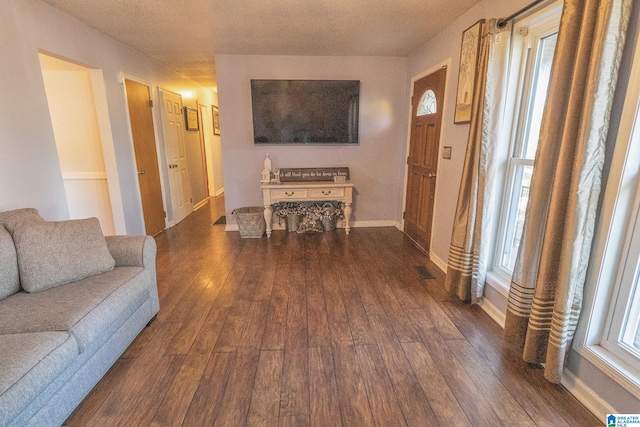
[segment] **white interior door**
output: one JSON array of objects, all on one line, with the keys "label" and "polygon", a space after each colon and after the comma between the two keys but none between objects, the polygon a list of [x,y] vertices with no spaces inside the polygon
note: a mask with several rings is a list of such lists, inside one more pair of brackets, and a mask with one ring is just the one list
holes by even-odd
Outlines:
[{"label": "white interior door", "polygon": [[193,211],[192,195],[188,172],[188,164],[186,156],[184,121],[181,96],[172,92],[164,91],[160,91],[160,95],[162,104],[162,118],[169,173],[171,192],[173,216],[173,222],[178,223]]}]

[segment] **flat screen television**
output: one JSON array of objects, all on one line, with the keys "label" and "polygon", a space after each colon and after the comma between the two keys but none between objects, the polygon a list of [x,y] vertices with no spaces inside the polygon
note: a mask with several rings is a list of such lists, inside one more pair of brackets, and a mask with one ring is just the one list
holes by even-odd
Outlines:
[{"label": "flat screen television", "polygon": [[358,144],[358,138],[360,81],[350,80],[251,80],[251,88],[254,143],[264,145],[293,144]]}]

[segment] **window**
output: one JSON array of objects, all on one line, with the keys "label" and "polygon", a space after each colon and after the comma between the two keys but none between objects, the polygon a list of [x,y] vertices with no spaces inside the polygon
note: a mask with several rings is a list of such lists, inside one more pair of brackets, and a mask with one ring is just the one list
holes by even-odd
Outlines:
[{"label": "window", "polygon": [[514,125],[508,156],[504,170],[502,201],[493,270],[505,279],[511,276],[515,263],[524,223],[525,212],[529,196],[529,191],[542,118],[546,101],[552,62],[556,44],[560,13],[557,7],[548,12],[542,12],[532,24],[533,19],[514,28],[514,33],[521,35],[514,38],[514,47],[512,53],[511,63],[516,72],[512,72],[512,80],[509,90],[516,106],[512,119]]},{"label": "window", "polygon": [[[608,318],[608,323],[602,345],[624,360],[633,363],[633,359],[640,359],[640,280],[639,276],[640,258],[640,210],[636,207],[636,217],[634,223],[629,229],[627,238],[629,242],[626,246],[626,256],[621,269],[614,300],[612,304]],[[640,141],[635,141],[637,145]]]},{"label": "window", "polygon": [[[627,176],[628,184],[632,191],[620,191],[616,198],[616,204],[630,207],[629,220],[625,221],[624,232],[610,234],[611,243],[622,248],[616,264],[617,272],[613,281],[613,290],[606,306],[607,313],[605,326],[599,344],[606,352],[604,359],[614,359],[614,363],[620,363],[627,368],[623,370],[635,385],[637,395],[640,396],[640,175],[640,166],[638,148],[640,144],[640,106],[640,94],[627,93],[635,98],[630,104],[634,106],[634,123],[630,138],[623,142],[630,147],[626,154],[626,160],[622,174]],[[616,145],[622,143],[619,138]],[[635,56],[640,60],[640,55]]]},{"label": "window", "polygon": [[524,223],[524,217],[528,199],[534,159],[537,147],[541,122],[546,100],[552,60],[557,38],[557,29],[553,32],[537,39],[534,49],[536,56],[530,74],[529,93],[523,99],[523,112],[524,120],[518,132],[516,142],[512,156],[509,161],[507,183],[510,194],[507,199],[504,232],[501,236],[499,266],[511,274],[513,270]]},{"label": "window", "polygon": [[576,351],[587,360],[637,398],[640,398],[640,46],[636,46],[635,52],[617,132],[611,133],[617,136],[603,196],[599,222],[585,288],[585,303],[581,320],[576,335]]},{"label": "window", "polygon": [[435,94],[432,89],[428,89],[423,95],[419,103],[417,115],[420,116],[435,114],[437,113],[437,102]]}]

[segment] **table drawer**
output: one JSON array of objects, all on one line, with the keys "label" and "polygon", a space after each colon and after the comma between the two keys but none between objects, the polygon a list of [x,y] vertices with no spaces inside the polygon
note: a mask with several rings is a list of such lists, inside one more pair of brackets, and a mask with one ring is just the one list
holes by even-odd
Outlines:
[{"label": "table drawer", "polygon": [[310,188],[308,191],[310,198],[343,198],[345,195],[345,188]]},{"label": "table drawer", "polygon": [[272,199],[303,199],[308,197],[308,190],[305,188],[301,189],[272,189],[270,193]]}]

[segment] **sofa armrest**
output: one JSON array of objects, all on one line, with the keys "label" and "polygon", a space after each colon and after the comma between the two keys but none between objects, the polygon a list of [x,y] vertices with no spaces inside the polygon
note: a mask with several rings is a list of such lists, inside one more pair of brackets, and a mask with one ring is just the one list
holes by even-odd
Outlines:
[{"label": "sofa armrest", "polygon": [[117,267],[122,267],[131,266],[144,268],[145,272],[149,278],[149,286],[150,308],[154,316],[159,310],[159,298],[157,286],[156,269],[156,244],[154,239],[150,236],[138,235],[122,235],[118,236],[105,236],[108,248],[115,261]]},{"label": "sofa armrest", "polygon": [[146,268],[152,268],[155,272],[156,243],[154,239],[149,236],[120,235],[118,236],[107,236],[105,237],[109,251],[113,257],[117,266],[134,266]]}]

